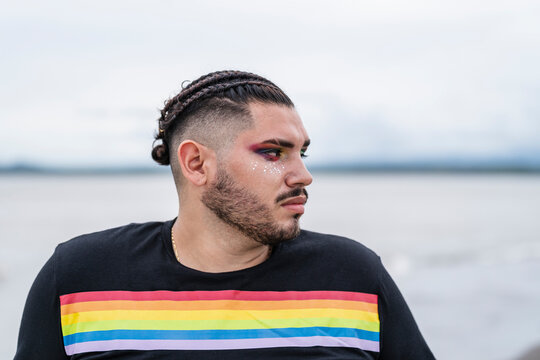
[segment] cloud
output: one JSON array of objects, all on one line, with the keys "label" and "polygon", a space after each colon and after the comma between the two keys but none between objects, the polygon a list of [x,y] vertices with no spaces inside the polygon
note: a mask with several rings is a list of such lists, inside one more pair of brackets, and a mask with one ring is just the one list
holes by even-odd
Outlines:
[{"label": "cloud", "polygon": [[339,2],[280,1],[266,4],[245,1],[213,2],[94,2],[83,5],[65,1],[12,3],[0,16],[2,29],[0,38],[5,54],[0,60],[3,73],[0,89],[0,121],[4,130],[0,136],[0,164],[26,159],[56,163],[147,162],[146,153],[154,131],[157,112],[164,100],[179,91],[181,82],[218,69],[233,68],[257,72],[279,84],[293,98],[313,137],[312,159],[400,159],[426,156],[499,157],[521,153],[540,158],[540,130],[538,97],[540,85],[539,9],[533,1],[502,2],[462,1],[448,3],[425,1]]}]

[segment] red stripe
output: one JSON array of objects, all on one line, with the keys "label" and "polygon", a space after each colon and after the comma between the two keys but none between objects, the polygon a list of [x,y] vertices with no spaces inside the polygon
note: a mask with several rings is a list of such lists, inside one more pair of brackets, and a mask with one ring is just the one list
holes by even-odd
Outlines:
[{"label": "red stripe", "polygon": [[334,291],[243,291],[232,290],[212,291],[163,291],[102,291],[73,293],[60,296],[61,305],[71,304],[79,302],[121,300],[142,301],[155,301],[160,300],[183,301],[214,300],[274,301],[285,300],[306,300],[325,299],[359,301],[377,304],[377,295],[356,292]]}]

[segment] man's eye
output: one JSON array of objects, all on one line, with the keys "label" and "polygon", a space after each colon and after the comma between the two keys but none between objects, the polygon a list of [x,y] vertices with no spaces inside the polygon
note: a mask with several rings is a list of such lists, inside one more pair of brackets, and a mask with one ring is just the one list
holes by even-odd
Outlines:
[{"label": "man's eye", "polygon": [[275,161],[279,160],[283,153],[282,150],[278,149],[262,149],[257,152],[260,154],[266,159],[270,161]]},{"label": "man's eye", "polygon": [[301,150],[300,155],[302,158],[307,158],[309,155],[306,154],[306,150]]}]

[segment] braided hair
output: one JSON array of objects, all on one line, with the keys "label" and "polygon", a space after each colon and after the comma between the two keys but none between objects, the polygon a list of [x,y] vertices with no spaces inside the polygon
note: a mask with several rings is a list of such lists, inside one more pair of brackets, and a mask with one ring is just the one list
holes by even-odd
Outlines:
[{"label": "braided hair", "polygon": [[256,74],[239,71],[219,71],[205,75],[190,83],[177,95],[167,101],[158,120],[159,129],[155,136],[155,141],[162,141],[152,148],[152,158],[161,165],[169,165],[174,157],[175,152],[170,151],[178,141],[191,129],[196,132],[198,128],[209,136],[221,136],[219,128],[229,124],[219,124],[227,119],[246,118],[251,120],[248,108],[249,102],[259,102],[294,107],[292,101],[280,88],[268,80]]}]

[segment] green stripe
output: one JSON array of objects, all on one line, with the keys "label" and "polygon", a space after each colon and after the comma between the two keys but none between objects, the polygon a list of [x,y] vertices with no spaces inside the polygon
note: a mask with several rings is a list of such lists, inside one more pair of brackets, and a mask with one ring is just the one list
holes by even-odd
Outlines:
[{"label": "green stripe", "polygon": [[270,319],[248,320],[109,320],[86,322],[81,322],[69,325],[62,326],[64,336],[80,332],[110,330],[124,329],[143,330],[222,330],[245,329],[255,329],[309,327],[329,327],[352,328],[376,332],[379,332],[379,322],[373,322],[361,320],[338,318],[303,318],[301,319]]}]

